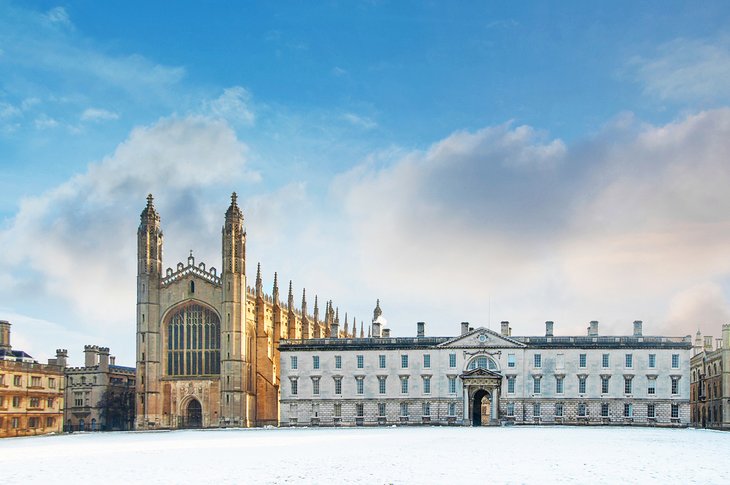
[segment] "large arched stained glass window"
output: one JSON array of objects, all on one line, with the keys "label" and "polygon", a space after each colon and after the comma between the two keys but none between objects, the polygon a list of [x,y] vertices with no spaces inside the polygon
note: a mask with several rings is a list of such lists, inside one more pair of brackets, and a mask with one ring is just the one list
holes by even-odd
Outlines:
[{"label": "large arched stained glass window", "polygon": [[168,317],[167,330],[167,374],[173,376],[216,375],[220,374],[220,320],[215,312],[199,304],[188,304],[176,310]]},{"label": "large arched stained glass window", "polygon": [[467,370],[472,370],[476,368],[480,368],[492,370],[497,370],[497,366],[493,359],[487,356],[482,355],[476,357],[470,361],[467,367]]}]

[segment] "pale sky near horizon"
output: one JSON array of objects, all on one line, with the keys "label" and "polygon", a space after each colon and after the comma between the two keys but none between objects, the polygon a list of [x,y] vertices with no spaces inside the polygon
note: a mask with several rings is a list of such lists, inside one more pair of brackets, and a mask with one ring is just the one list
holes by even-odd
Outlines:
[{"label": "pale sky near horizon", "polygon": [[173,267],[193,250],[198,261],[220,268],[220,230],[231,192],[237,191],[248,229],[247,272],[251,285],[260,261],[268,293],[277,270],[283,293],[291,278],[298,305],[305,286],[311,308],[315,294],[368,325],[377,297],[394,335],[414,335],[416,321],[426,321],[429,335],[455,335],[461,321],[498,329],[500,320],[510,320],[515,335],[541,335],[545,320],[554,320],[556,334],[584,334],[590,320],[599,320],[601,334],[630,334],[632,320],[643,319],[645,334],[683,336],[698,330],[717,336],[730,317],[730,6],[725,2],[563,2],[422,2],[356,1],[304,2],[173,2],[0,1],[0,319],[11,320],[14,346],[42,360],[67,347],[74,365],[83,362],[83,344],[107,345],[122,365],[134,365],[136,230],[147,193],[154,193],[165,236],[164,267]]}]

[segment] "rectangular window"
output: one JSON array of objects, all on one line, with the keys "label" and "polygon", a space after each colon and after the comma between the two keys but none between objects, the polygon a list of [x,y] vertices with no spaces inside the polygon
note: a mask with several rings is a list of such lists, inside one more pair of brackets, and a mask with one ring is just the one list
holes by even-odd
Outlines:
[{"label": "rectangular window", "polygon": [[456,355],[455,353],[451,353],[450,355],[449,353],[449,367],[451,368],[455,368],[456,366]]},{"label": "rectangular window", "polygon": [[358,355],[356,356],[357,362],[357,368],[360,369],[364,368],[364,356],[362,355]]},{"label": "rectangular window", "polygon": [[334,394],[337,395],[341,395],[342,391],[342,378],[338,377],[334,379]]},{"label": "rectangular window", "polygon": [[671,359],[671,367],[674,369],[678,369],[680,365],[680,355],[678,354],[672,354]]},{"label": "rectangular window", "polygon": [[364,405],[361,403],[357,403],[356,406],[356,417],[361,418],[364,416]]},{"label": "rectangular window", "polygon": [[14,377],[14,386],[19,387],[20,387],[22,383],[22,379],[21,376],[17,375],[15,376]]},{"label": "rectangular window", "polygon": [[507,392],[511,394],[515,392],[515,377],[513,376],[508,376],[507,379]]},{"label": "rectangular window", "polygon": [[431,392],[431,378],[429,377],[424,377],[423,380],[423,390],[424,394],[430,394]]},{"label": "rectangular window", "polygon": [[541,354],[534,354],[534,367],[537,368],[541,368]]},{"label": "rectangular window", "polygon": [[561,403],[556,403],[555,408],[555,416],[558,417],[562,417],[563,415],[563,404]]},{"label": "rectangular window", "polygon": [[647,417],[650,418],[656,418],[655,408],[655,404],[647,404]]},{"label": "rectangular window", "polygon": [[628,368],[633,368],[633,355],[631,354],[625,354],[625,367]]},{"label": "rectangular window", "polygon": [[15,429],[19,428],[19,418],[15,417],[14,416],[11,420],[11,427]]},{"label": "rectangular window", "polygon": [[537,417],[541,416],[541,404],[539,403],[533,403],[533,416]]},{"label": "rectangular window", "polygon": [[508,358],[507,363],[508,361],[508,367],[513,368],[515,367],[516,363],[515,358],[515,354],[511,353],[513,354],[508,354]]},{"label": "rectangular window", "polygon": [[540,377],[534,376],[533,379],[533,393],[536,394],[540,394],[541,390],[541,381]]},{"label": "rectangular window", "polygon": [[380,376],[378,377],[379,383],[379,393],[381,394],[385,394],[386,392],[386,377],[384,376]]},{"label": "rectangular window", "polygon": [[679,417],[679,405],[677,404],[672,404],[671,407],[671,418],[676,419],[680,418]]},{"label": "rectangular window", "polygon": [[32,397],[31,399],[30,397],[29,406],[31,408],[39,408],[40,406],[40,399],[36,397]]},{"label": "rectangular window", "polygon": [[602,367],[604,368],[608,368],[610,365],[610,354],[605,353],[603,354],[602,355]]},{"label": "rectangular window", "polygon": [[581,368],[585,368],[587,365],[587,354],[579,354],[579,367]]},{"label": "rectangular window", "polygon": [[31,376],[31,387],[42,387],[41,382],[41,377],[39,376]]},{"label": "rectangular window", "polygon": [[291,394],[293,395],[297,395],[298,393],[298,383],[297,379],[292,379],[290,380],[291,386]]},{"label": "rectangular window", "polygon": [[406,376],[402,377],[401,378],[401,390],[402,394],[407,394],[408,392],[408,377]]},{"label": "rectangular window", "polygon": [[339,403],[335,403],[334,405],[333,416],[337,418],[341,417],[341,415],[342,405]]},{"label": "rectangular window", "polygon": [[53,427],[55,422],[55,419],[52,417],[47,417],[46,420],[46,427]]},{"label": "rectangular window", "polygon": [[409,415],[408,403],[404,403],[406,402],[400,404],[400,415],[403,417],[408,417]]},{"label": "rectangular window", "polygon": [[509,402],[511,403],[507,403],[507,416],[511,417],[515,416],[514,415],[515,406],[513,402]]},{"label": "rectangular window", "polygon": [[364,392],[364,379],[363,377],[360,377],[356,378],[356,388],[357,394],[362,395]]},{"label": "rectangular window", "polygon": [[378,413],[380,417],[385,417],[386,415],[386,404],[384,403],[378,403]]},{"label": "rectangular window", "polygon": [[[449,404],[448,402],[448,416],[455,416],[456,414],[456,405],[454,402],[450,402]],[[508,406],[509,408],[509,403]]]},{"label": "rectangular window", "polygon": [[648,359],[648,367],[651,368],[656,368],[656,354],[649,354]]},{"label": "rectangular window", "polygon": [[21,403],[21,398],[18,396],[13,396],[12,401],[12,406],[17,408],[20,407]]},{"label": "rectangular window", "polygon": [[320,388],[319,383],[320,385],[320,379],[318,378],[312,378],[312,385],[313,395],[319,395],[320,393]]},{"label": "rectangular window", "polygon": [[652,395],[656,393],[656,380],[654,379],[650,379],[648,380],[648,384],[647,393],[651,395]]},{"label": "rectangular window", "polygon": [[679,378],[677,377],[672,377],[671,380],[671,394],[675,395],[680,393],[679,392]]},{"label": "rectangular window", "polygon": [[76,407],[83,406],[83,393],[81,392],[75,392],[74,395],[74,404]]},{"label": "rectangular window", "polygon": [[422,405],[422,412],[423,416],[430,416],[430,403],[428,402],[424,402]]},{"label": "rectangular window", "polygon": [[340,355],[336,355],[335,358],[335,368],[337,369],[341,369],[342,367],[342,358]]},{"label": "rectangular window", "polygon": [[319,356],[315,355],[314,357],[313,355],[313,369],[320,369],[320,361]]},{"label": "rectangular window", "polygon": [[579,376],[579,393],[583,393],[582,394],[586,393],[586,384],[587,378],[584,376]]},{"label": "rectangular window", "polygon": [[290,356],[290,366],[292,370],[294,370],[298,369],[298,360],[297,356]]},{"label": "rectangular window", "polygon": [[430,354],[424,354],[423,357],[423,367],[425,368],[429,368],[431,367],[431,363]]},{"label": "rectangular window", "polygon": [[625,377],[625,394],[631,394],[632,392],[632,378],[630,377]]},{"label": "rectangular window", "polygon": [[384,369],[386,366],[386,356],[381,354],[380,356],[379,354],[379,368]]},{"label": "rectangular window", "polygon": [[587,407],[585,403],[579,403],[578,408],[578,416],[581,417],[585,417],[587,414]]},{"label": "rectangular window", "polygon": [[454,377],[449,377],[448,380],[448,391],[451,395],[456,393],[456,378]]},{"label": "rectangular window", "polygon": [[48,381],[48,387],[51,389],[55,389],[56,387],[56,379],[54,378],[49,378]]},{"label": "rectangular window", "polygon": [[633,417],[633,408],[632,404],[628,403],[625,403],[624,406],[624,417]]},{"label": "rectangular window", "polygon": [[601,380],[601,387],[602,385],[601,392],[603,394],[608,394],[609,392],[609,377],[602,377]]},{"label": "rectangular window", "polygon": [[564,377],[562,376],[556,376],[556,393],[559,394],[563,394],[564,390]]},{"label": "rectangular window", "polygon": [[37,428],[38,426],[39,418],[35,417],[30,417],[28,420],[28,427],[31,428]]},{"label": "rectangular window", "polygon": [[408,368],[408,356],[407,354],[403,354],[402,356],[401,354],[401,367],[404,368]]},{"label": "rectangular window", "polygon": [[601,416],[604,417],[609,417],[609,404],[607,403],[602,403],[601,406]]}]

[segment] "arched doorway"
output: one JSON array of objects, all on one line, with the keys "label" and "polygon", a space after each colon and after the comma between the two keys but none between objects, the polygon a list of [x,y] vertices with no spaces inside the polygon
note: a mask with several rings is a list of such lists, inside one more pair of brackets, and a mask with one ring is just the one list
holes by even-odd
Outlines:
[{"label": "arched doorway", "polygon": [[491,396],[485,389],[479,389],[474,394],[472,405],[472,422],[473,426],[485,426],[489,424],[491,417]]},{"label": "arched doorway", "polygon": [[185,427],[192,428],[198,428],[202,427],[202,408],[200,402],[196,399],[192,398],[189,402],[186,408],[185,417]]}]

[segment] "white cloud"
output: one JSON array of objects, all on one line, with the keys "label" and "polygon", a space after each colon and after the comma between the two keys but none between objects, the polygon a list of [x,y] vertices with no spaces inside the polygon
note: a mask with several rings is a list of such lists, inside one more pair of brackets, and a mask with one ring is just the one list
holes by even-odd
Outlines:
[{"label": "white cloud", "polygon": [[[496,126],[473,132],[457,132],[422,152],[410,152],[380,166],[368,162],[336,180],[337,193],[344,196],[359,268],[368,287],[412,313],[398,313],[395,318],[469,319],[476,324],[485,324],[490,305],[494,316],[515,321],[516,334],[542,332],[541,320],[556,319],[560,333],[583,332],[587,320],[603,320],[602,331],[629,332],[631,320],[645,319],[648,333],[688,333],[699,324],[669,303],[692,288],[717,288],[730,280],[730,264],[726,248],[730,235],[730,168],[730,109],[703,112],[660,127],[627,123],[613,125],[596,137],[568,149],[560,140],[551,140],[529,127]],[[719,327],[728,296],[716,291],[710,295],[716,310],[696,315],[711,320],[704,325]],[[690,291],[684,300],[707,298],[702,291]]]},{"label": "white cloud", "polygon": [[45,114],[42,114],[34,120],[34,124],[36,128],[40,130],[58,127],[59,123],[56,119],[52,118]]},{"label": "white cloud", "polygon": [[355,126],[357,126],[366,130],[370,130],[375,128],[379,125],[375,121],[367,117],[360,116],[353,113],[346,113],[341,118]]},{"label": "white cloud", "polygon": [[683,101],[695,101],[730,100],[730,85],[727,81],[730,77],[730,36],[713,41],[693,39],[677,39],[660,46],[655,56],[646,58],[634,58],[631,63],[637,79],[643,83],[645,92],[662,100]]},{"label": "white cloud", "polygon": [[72,26],[70,18],[67,12],[64,7],[58,7],[51,8],[45,15],[46,19],[52,23],[58,24],[66,26]]},{"label": "white cloud", "polygon": [[235,86],[230,88],[226,88],[221,96],[214,100],[205,103],[205,111],[212,116],[225,119],[233,123],[243,123],[251,126],[255,120],[255,115],[250,106],[251,96],[249,92],[244,88],[240,86]]},{"label": "white cloud", "polygon": [[[68,302],[81,319],[68,327],[76,331],[92,321],[99,334],[119,335],[119,325],[126,325],[124,335],[133,329],[135,265],[129,263],[135,260],[137,216],[144,206],[146,194],[151,192],[158,196],[160,210],[168,219],[166,229],[178,229],[179,239],[166,241],[167,265],[174,258],[182,258],[191,247],[219,247],[214,238],[221,220],[211,220],[209,206],[212,201],[201,195],[210,191],[218,198],[216,206],[221,215],[229,195],[220,193],[220,187],[258,180],[258,175],[246,169],[247,148],[225,122],[199,117],[163,119],[151,126],[136,128],[111,156],[89,166],[88,170],[40,196],[24,199],[17,214],[0,234],[0,244],[3,248],[0,258],[2,291],[11,302],[20,297],[39,302],[51,299]],[[49,347],[57,344],[44,342]]]},{"label": "white cloud", "polygon": [[0,102],[0,119],[6,119],[15,117],[21,114],[21,110],[17,107],[11,104],[3,102]]},{"label": "white cloud", "polygon": [[81,116],[81,121],[104,121],[115,120],[119,118],[119,116],[117,113],[102,109],[96,108],[88,108],[84,110]]}]

